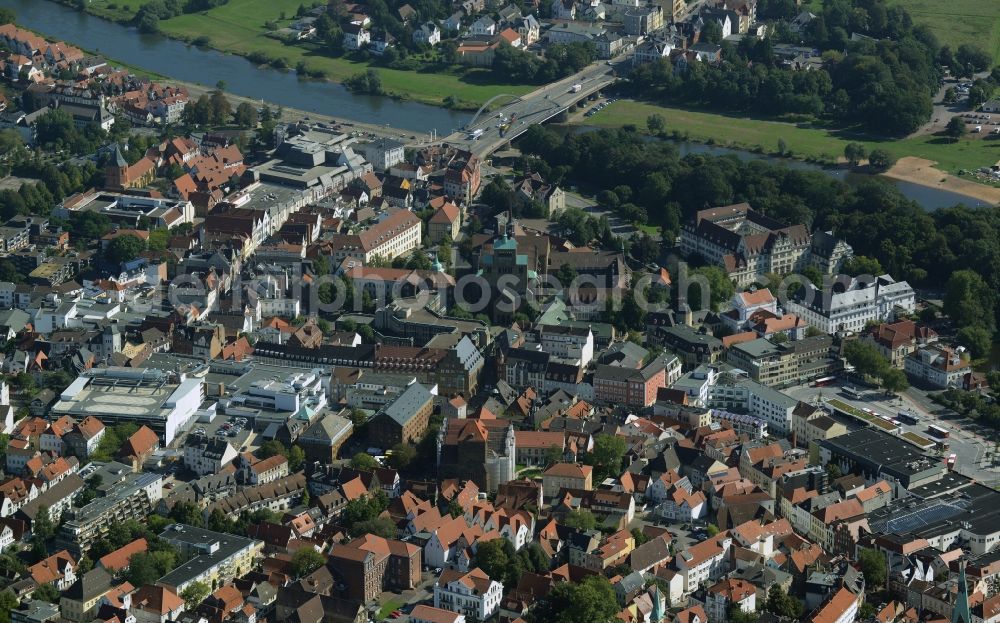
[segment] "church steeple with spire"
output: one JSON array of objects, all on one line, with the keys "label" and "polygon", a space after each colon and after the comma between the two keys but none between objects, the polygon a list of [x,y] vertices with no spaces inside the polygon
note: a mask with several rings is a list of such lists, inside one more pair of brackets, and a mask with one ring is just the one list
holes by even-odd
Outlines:
[{"label": "church steeple with spire", "polygon": [[958,584],[958,591],[951,619],[951,623],[972,623],[972,618],[969,603],[968,585],[966,574],[966,560],[961,560],[960,565]]}]

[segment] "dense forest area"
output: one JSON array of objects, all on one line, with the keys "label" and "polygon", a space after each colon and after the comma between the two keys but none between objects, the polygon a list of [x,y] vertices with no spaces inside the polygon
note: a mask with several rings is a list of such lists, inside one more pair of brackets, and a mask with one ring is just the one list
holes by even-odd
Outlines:
[{"label": "dense forest area", "polygon": [[786,223],[804,223],[812,230],[833,230],[852,245],[856,255],[868,258],[865,269],[882,270],[917,287],[945,289],[946,308],[958,326],[974,328],[990,337],[997,325],[997,300],[994,294],[1000,287],[1000,209],[991,207],[972,208],[961,205],[929,212],[902,196],[894,186],[875,177],[850,186],[820,172],[797,170],[759,160],[742,161],[733,156],[691,155],[681,158],[672,143],[649,140],[634,129],[606,130],[567,135],[550,128],[533,126],[518,145],[529,158],[531,168],[553,179],[580,184],[604,198],[610,191],[615,197],[602,202],[633,222],[660,226],[667,241],[678,235],[680,224],[700,209],[747,201],[757,210]]},{"label": "dense forest area", "polygon": [[[770,116],[793,114],[826,119],[859,127],[875,135],[907,135],[931,118],[933,96],[937,91],[945,68],[962,77],[990,69],[991,57],[980,49],[963,44],[956,52],[941,44],[927,26],[914,25],[907,11],[899,6],[888,6],[884,0],[826,0],[802,35],[790,33],[779,21],[770,36],[760,40],[747,36],[737,45],[724,42],[721,63],[690,63],[683,72],[665,60],[638,66],[629,76],[627,89],[637,97]],[[822,68],[794,71],[783,66],[774,49],[779,42],[810,46],[822,53]],[[793,7],[773,2],[764,5],[764,15],[774,19],[794,18]],[[997,74],[976,83],[976,93],[992,94],[1000,81]]]}]

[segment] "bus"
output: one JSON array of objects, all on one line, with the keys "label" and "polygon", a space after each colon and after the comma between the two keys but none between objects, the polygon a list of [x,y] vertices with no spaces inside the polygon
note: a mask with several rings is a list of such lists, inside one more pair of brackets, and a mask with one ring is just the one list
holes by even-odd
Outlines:
[{"label": "bus", "polygon": [[825,387],[831,385],[837,378],[833,376],[828,376],[826,377],[819,378],[813,381],[813,387]]},{"label": "bus", "polygon": [[898,412],[897,419],[905,423],[913,425],[919,423],[920,419],[918,415],[914,412],[907,410],[903,410]]},{"label": "bus", "polygon": [[926,431],[928,434],[938,439],[947,439],[949,436],[949,431],[946,429],[936,425],[931,424],[927,427]]},{"label": "bus", "polygon": [[844,394],[853,399],[859,400],[863,398],[862,392],[855,388],[850,386],[846,386],[841,390]]}]

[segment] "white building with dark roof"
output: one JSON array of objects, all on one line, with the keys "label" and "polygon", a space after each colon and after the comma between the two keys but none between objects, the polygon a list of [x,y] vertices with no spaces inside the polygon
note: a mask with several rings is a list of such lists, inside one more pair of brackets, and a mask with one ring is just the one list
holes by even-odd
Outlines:
[{"label": "white building with dark roof", "polygon": [[851,280],[843,292],[822,291],[811,284],[806,285],[805,292],[786,305],[788,312],[799,316],[812,326],[828,334],[863,331],[868,323],[893,321],[899,316],[913,313],[915,309],[915,293],[906,281],[897,282],[890,276],[886,274],[866,282],[856,278]]}]

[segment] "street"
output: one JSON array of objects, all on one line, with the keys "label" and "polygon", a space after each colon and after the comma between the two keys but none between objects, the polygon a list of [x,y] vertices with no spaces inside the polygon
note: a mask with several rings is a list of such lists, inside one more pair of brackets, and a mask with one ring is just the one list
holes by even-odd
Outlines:
[{"label": "street", "polygon": [[[608,86],[615,81],[613,61],[600,61],[589,66],[575,74],[539,88],[503,106],[498,111],[485,111],[468,126],[461,131],[444,138],[444,142],[476,153],[482,157],[493,152],[506,142],[519,135],[532,125],[545,122],[573,105],[582,95],[586,96]],[[507,120],[515,120],[501,137],[500,115]],[[578,84],[582,86],[582,92],[575,92],[570,88]],[[470,132],[482,130],[476,138],[471,138]]]}]

